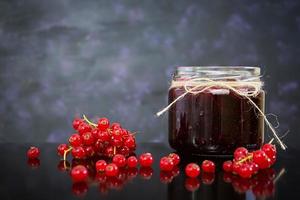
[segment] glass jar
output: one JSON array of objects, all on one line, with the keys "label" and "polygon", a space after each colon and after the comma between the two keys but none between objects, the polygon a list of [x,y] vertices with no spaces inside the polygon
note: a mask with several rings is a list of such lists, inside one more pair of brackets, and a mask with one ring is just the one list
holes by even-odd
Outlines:
[{"label": "glass jar", "polygon": [[[260,67],[254,67],[239,66],[233,67],[217,66],[211,67],[181,66],[176,68],[169,91],[169,104],[174,103],[169,109],[169,142],[170,146],[179,152],[184,153],[206,155],[231,155],[237,147],[243,146],[250,150],[257,149],[261,147],[264,137],[264,119],[257,109],[258,107],[264,113],[265,93],[262,88],[263,84],[260,78]],[[257,105],[256,109],[253,104]]]}]

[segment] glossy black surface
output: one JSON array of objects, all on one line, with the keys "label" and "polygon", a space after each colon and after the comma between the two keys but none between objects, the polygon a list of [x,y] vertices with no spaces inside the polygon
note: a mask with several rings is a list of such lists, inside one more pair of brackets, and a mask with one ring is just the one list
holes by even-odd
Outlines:
[{"label": "glossy black surface", "polygon": [[[26,151],[30,144],[16,144],[2,143],[0,146],[1,167],[0,172],[0,199],[86,199],[190,199],[256,199],[255,195],[249,190],[245,192],[240,191],[248,185],[250,181],[237,180],[237,178],[232,178],[232,184],[223,181],[224,175],[219,168],[213,177],[203,174],[199,179],[200,186],[197,191],[192,192],[188,191],[185,186],[186,178],[181,168],[180,174],[174,178],[169,184],[162,182],[169,182],[160,172],[158,166],[158,159],[172,150],[164,144],[156,143],[139,144],[136,153],[149,152],[153,153],[155,161],[153,168],[153,174],[151,178],[146,180],[139,175],[116,189],[109,189],[106,194],[100,191],[99,182],[95,181],[90,181],[86,184],[77,184],[73,185],[68,172],[63,172],[58,170],[57,166],[60,160],[56,153],[56,148],[57,144],[34,144],[41,149],[40,163],[39,167],[32,168],[27,162]],[[299,151],[291,148],[284,152],[279,151],[278,161],[270,172],[274,170],[275,174],[269,176],[275,182],[273,192],[270,196],[260,197],[258,199],[299,199],[300,195],[298,190],[300,174],[299,167]],[[185,158],[181,164],[193,161],[200,163],[205,157],[200,157],[196,158]],[[219,167],[223,160],[219,159],[215,161]],[[256,182],[256,184],[264,184],[261,182]],[[261,175],[259,176],[265,178]]]}]

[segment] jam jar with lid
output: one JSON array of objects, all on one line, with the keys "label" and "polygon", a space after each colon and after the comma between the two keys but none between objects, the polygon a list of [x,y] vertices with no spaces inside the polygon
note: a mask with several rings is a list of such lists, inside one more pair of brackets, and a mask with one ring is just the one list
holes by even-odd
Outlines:
[{"label": "jam jar with lid", "polygon": [[261,147],[264,137],[264,119],[258,110],[264,113],[265,95],[261,79],[259,67],[237,66],[181,66],[176,67],[169,90],[169,104],[172,104],[169,109],[169,143],[171,147],[179,152],[200,155],[231,155],[237,147],[243,146],[250,150],[257,149]]}]

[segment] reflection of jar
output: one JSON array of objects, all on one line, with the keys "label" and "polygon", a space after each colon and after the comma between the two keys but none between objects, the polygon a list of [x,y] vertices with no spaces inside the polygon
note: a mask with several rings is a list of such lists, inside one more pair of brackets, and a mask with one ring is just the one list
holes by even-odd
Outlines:
[{"label": "reflection of jar", "polygon": [[169,103],[171,103],[182,94],[187,94],[174,103],[169,110],[169,142],[172,148],[180,152],[205,155],[231,155],[236,147],[243,146],[249,149],[258,149],[263,144],[264,124],[263,118],[253,104],[254,102],[260,110],[264,113],[265,94],[262,88],[262,83],[260,79],[260,68],[256,67],[220,67],[177,67],[169,92]]}]

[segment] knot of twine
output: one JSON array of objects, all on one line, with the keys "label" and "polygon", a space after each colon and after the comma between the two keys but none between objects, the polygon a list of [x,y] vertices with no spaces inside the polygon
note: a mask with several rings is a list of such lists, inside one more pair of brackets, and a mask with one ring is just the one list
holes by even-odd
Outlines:
[{"label": "knot of twine", "polygon": [[[247,99],[257,110],[261,115],[273,134],[275,139],[283,150],[286,150],[286,146],[281,140],[277,134],[274,127],[269,121],[264,113],[258,106],[250,97],[256,96],[259,92],[261,90],[262,84],[260,81],[251,81],[250,79],[247,81],[216,81],[212,79],[206,78],[193,78],[186,81],[172,81],[171,87],[183,86],[185,90],[183,94],[179,96],[166,107],[160,111],[156,113],[156,116],[160,116],[168,110],[169,110],[171,106],[184,97],[188,94],[198,94],[203,92],[213,87],[219,87],[226,88],[234,92],[238,95]],[[237,87],[241,87],[254,88],[251,90],[245,90],[237,89]]]}]

